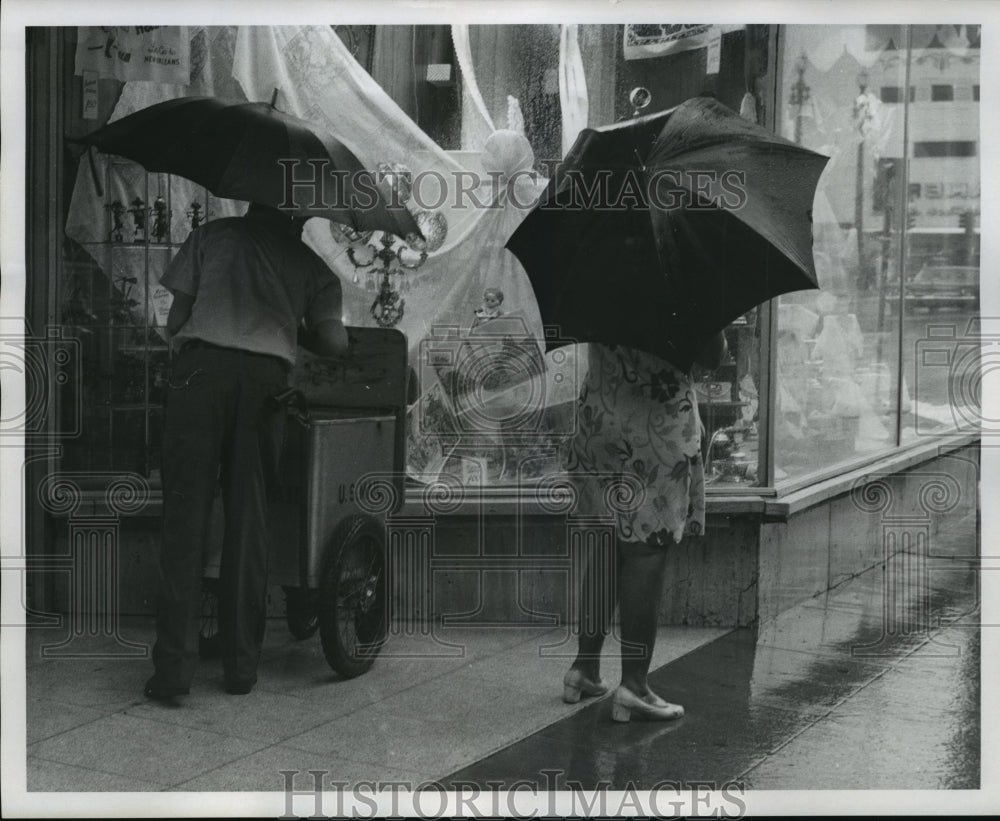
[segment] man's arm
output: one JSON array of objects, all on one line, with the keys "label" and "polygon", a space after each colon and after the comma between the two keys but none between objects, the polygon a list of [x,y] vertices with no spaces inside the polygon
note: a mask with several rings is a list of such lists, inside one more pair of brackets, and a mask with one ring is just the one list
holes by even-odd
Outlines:
[{"label": "man's arm", "polygon": [[199,287],[200,277],[200,258],[198,244],[205,227],[191,232],[167,267],[159,283],[167,288],[173,297],[166,324],[167,332],[170,337],[174,336],[190,318]]},{"label": "man's arm", "polygon": [[347,332],[342,320],[342,292],[339,280],[335,278],[318,293],[306,312],[304,332],[299,334],[299,343],[308,350],[320,356],[337,357],[344,356],[348,351],[349,344]]},{"label": "man's arm", "polygon": [[174,336],[187,321],[190,317],[193,305],[196,297],[180,291],[173,292],[173,300],[168,315],[166,325],[169,336]]}]

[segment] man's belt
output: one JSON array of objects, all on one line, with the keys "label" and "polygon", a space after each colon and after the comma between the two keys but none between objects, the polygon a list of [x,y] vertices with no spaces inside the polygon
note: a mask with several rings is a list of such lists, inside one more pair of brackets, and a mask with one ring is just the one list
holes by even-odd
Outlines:
[{"label": "man's belt", "polygon": [[192,349],[210,350],[221,351],[246,355],[263,357],[278,362],[286,372],[290,371],[291,367],[287,360],[277,355],[237,348],[225,346],[207,342],[199,339],[193,339],[185,341],[181,346],[180,353]]}]

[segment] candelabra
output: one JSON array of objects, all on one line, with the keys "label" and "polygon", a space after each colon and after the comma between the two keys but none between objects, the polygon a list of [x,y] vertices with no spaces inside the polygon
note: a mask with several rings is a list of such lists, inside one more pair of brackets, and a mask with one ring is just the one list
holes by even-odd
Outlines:
[{"label": "candelabra", "polygon": [[[409,284],[404,278],[406,272],[418,270],[426,261],[428,253],[436,250],[443,244],[447,231],[447,223],[443,214],[424,211],[414,211],[414,218],[424,235],[411,234],[404,240],[388,232],[360,232],[336,223],[331,223],[331,231],[335,239],[347,245],[347,255],[356,270],[354,282],[358,282],[358,271],[366,271],[373,276],[370,286],[378,291],[370,309],[371,316],[380,327],[395,327],[404,316],[405,302],[399,290],[409,288]],[[379,164],[378,175],[392,188],[394,201],[405,205],[412,197],[410,170],[401,165]],[[394,285],[394,278],[400,282],[399,288]]]}]

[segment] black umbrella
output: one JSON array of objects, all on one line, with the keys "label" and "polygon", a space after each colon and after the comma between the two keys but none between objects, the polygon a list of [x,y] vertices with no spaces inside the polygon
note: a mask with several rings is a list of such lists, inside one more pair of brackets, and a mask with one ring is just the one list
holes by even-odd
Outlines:
[{"label": "black umbrella", "polygon": [[754,306],[788,291],[818,287],[812,260],[811,209],[817,182],[828,158],[798,146],[746,120],[711,98],[693,98],[671,110],[602,128],[583,130],[538,202],[506,244],[518,256],[532,283],[543,322],[560,329],[549,348],[572,341],[618,344],[654,353],[685,369],[718,331]]},{"label": "black umbrella", "polygon": [[[413,217],[403,205],[386,201],[386,187],[375,178],[342,141],[303,120],[282,112],[269,103],[227,103],[212,97],[188,97],[169,100],[138,111],[73,141],[137,161],[148,170],[176,174],[204,186],[216,196],[271,205],[301,217],[318,216],[349,225],[357,231],[382,230],[404,237],[421,234]],[[318,198],[313,186],[289,186],[290,181],[314,178],[322,174],[323,190]]]}]

